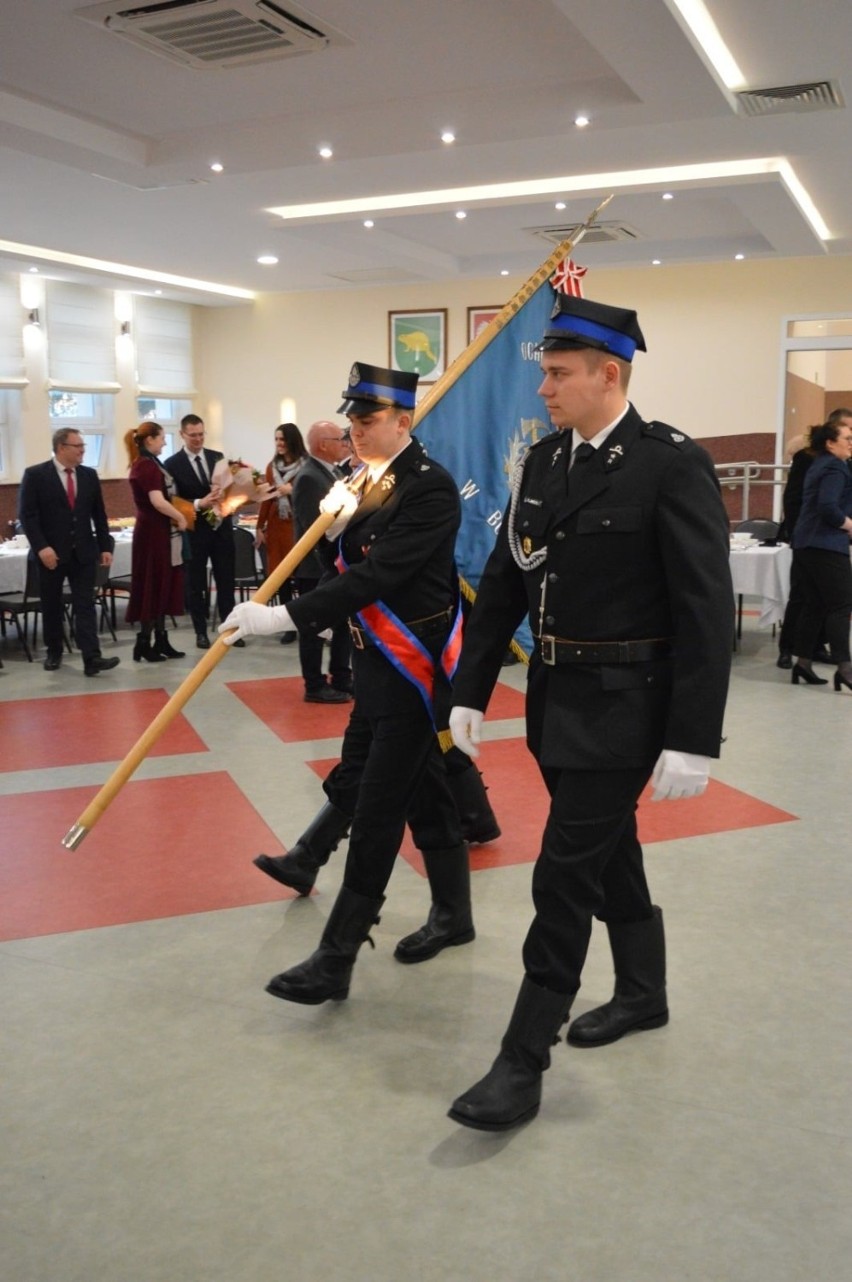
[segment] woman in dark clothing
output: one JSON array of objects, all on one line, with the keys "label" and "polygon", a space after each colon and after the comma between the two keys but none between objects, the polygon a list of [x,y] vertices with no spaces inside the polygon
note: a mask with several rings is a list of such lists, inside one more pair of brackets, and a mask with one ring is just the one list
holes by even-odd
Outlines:
[{"label": "woman in dark clothing", "polygon": [[[810,444],[810,435],[817,427],[808,428],[805,438],[807,442],[802,448],[794,452],[782,498],[783,517],[778,535],[779,539],[791,543],[797,519],[801,509],[805,477],[816,456]],[[797,579],[795,562],[791,570],[790,591],[784,616],[779,633],[779,655],[776,666],[783,669],[792,669],[792,657],[802,603],[802,594]],[[827,424],[845,424],[852,426],[852,409],[838,407],[828,417]],[[817,646],[812,658],[819,662],[829,662],[824,633],[820,633]]]},{"label": "woman in dark clothing", "polygon": [[[276,496],[262,503],[258,512],[255,547],[266,546],[266,575],[270,574],[291,550],[295,540],[291,498],[294,478],[309,455],[296,423],[283,423],[275,429],[275,453],[265,472],[266,481],[276,490]],[[283,605],[292,598],[293,590],[292,580],[288,580],[279,591],[278,599]],[[295,631],[285,631],[281,637],[282,645],[296,641]]]},{"label": "woman in dark clothing", "polygon": [[176,493],[174,481],[158,460],[165,444],[164,429],[156,422],[144,422],[138,428],[130,430],[124,438],[130,464],[129,479],[136,509],[136,520],[133,534],[131,588],[126,620],[140,623],[133,654],[134,661],[156,662],[185,656],[170,645],[165,626],[165,617],[183,612],[184,597],[181,534],[187,527],[186,517],[170,502]]},{"label": "woman in dark clothing", "polygon": [[849,630],[852,607],[852,566],[849,555],[852,532],[852,477],[848,465],[852,452],[852,425],[830,421],[812,431],[810,446],[816,456],[805,477],[801,509],[793,536],[794,562],[803,600],[797,631],[795,653],[799,656],[792,670],[792,683],[823,684],[827,683],[813,673],[811,657],[821,629],[824,623],[833,662],[838,665],[833,679],[836,692],[845,686],[852,690],[852,663],[850,659]]}]

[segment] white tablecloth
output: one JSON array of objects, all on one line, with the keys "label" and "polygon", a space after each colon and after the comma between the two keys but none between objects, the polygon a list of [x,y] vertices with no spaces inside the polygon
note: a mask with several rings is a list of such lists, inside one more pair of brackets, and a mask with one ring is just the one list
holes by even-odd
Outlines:
[{"label": "white tablecloth", "polygon": [[[27,549],[12,548],[6,543],[0,545],[0,593],[23,592],[26,582]],[[117,576],[129,575],[131,571],[131,558],[132,536],[116,535],[111,574]]]},{"label": "white tablecloth", "polygon": [[735,596],[748,596],[762,599],[758,626],[767,627],[782,621],[789,593],[792,552],[789,546],[781,544],[776,547],[755,547],[742,550],[731,548],[730,563]]}]

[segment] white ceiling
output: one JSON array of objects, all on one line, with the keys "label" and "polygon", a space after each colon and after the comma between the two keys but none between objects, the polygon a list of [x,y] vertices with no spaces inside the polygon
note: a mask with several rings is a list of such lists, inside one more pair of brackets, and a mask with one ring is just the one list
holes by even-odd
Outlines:
[{"label": "white ceiling", "polygon": [[[852,132],[847,108],[746,117],[710,70],[674,14],[672,0],[305,0],[312,19],[346,38],[316,52],[239,67],[191,67],[151,52],[76,14],[79,0],[3,0],[4,35],[0,44],[0,265],[58,275],[60,269],[15,247],[23,245],[255,291],[325,289],[533,272],[552,247],[529,229],[579,223],[608,191],[616,192],[602,219],[632,231],[634,239],[585,244],[576,256],[589,266],[708,261],[852,253]],[[706,0],[750,90],[828,80],[852,103],[852,81],[846,67],[852,42],[852,5],[846,0]],[[764,159],[776,161],[767,172],[698,180],[591,180],[555,208],[561,190],[504,200],[433,202],[423,210],[373,213],[373,230],[363,227],[364,213],[283,222],[270,207],[523,180],[536,182],[661,167]],[[830,239],[818,237],[778,168],[786,159],[827,226]],[[60,274],[134,287],[133,277],[77,268]],[[214,303],[229,300],[182,287],[164,292]],[[442,145],[439,134],[450,126],[458,138],[453,146]],[[578,111],[592,117],[585,131],[572,124]],[[280,258],[275,267],[256,264],[263,252]],[[321,143],[333,145],[333,160],[318,158]],[[226,167],[218,177],[208,167],[215,159]]]}]

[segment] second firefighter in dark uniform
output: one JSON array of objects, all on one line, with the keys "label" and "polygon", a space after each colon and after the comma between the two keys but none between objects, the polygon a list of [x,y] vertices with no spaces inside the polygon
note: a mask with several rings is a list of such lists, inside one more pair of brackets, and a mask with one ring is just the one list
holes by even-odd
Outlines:
[{"label": "second firefighter in dark uniform", "polygon": [[[349,732],[361,771],[342,886],[316,952],[305,962],[274,978],[267,988],[275,996],[309,1005],[346,997],[356,955],[377,917],[403,835],[408,810],[415,799],[423,805],[422,787],[426,786],[431,865],[440,878],[439,863],[455,889],[454,905],[444,925],[443,944],[473,939],[467,859],[457,812],[440,761],[435,725],[447,723],[453,645],[458,635],[458,585],[453,552],[460,519],[460,499],[453,478],[411,438],[417,376],[356,363],[340,410],[350,418],[353,447],[368,469],[360,505],[338,482],[320,506],[330,513],[349,503],[340,520],[339,575],[285,607],[238,604],[219,631],[238,629],[237,636],[269,634],[294,627],[315,636],[346,617],[351,620],[355,698]],[[412,946],[419,949],[424,937],[418,931]]]},{"label": "second firefighter in dark uniform", "polygon": [[509,640],[527,613],[535,637],[527,692],[527,740],[551,797],[550,810],[533,876],[534,917],[523,948],[524,980],[500,1053],[489,1074],[455,1102],[449,1115],[466,1126],[504,1130],[536,1115],[551,1046],[579,987],[594,916],[608,928],[616,975],[614,999],[572,1023],[567,1041],[582,1046],[604,1045],[631,1030],[658,1027],[667,1021],[663,921],[647,887],[635,816],[636,803],[650,778],[658,798],[696,795],[706,787],[710,759],[719,755],[732,645],[733,595],[728,562],[728,525],[711,459],[683,433],[659,422],[644,422],[625,396],[633,353],[646,348],[635,312],[560,295],[542,346],[542,396],[557,430],[530,449],[514,483],[511,503],[483,575],[456,676],[450,725],[457,745],[476,755],[481,723]]}]

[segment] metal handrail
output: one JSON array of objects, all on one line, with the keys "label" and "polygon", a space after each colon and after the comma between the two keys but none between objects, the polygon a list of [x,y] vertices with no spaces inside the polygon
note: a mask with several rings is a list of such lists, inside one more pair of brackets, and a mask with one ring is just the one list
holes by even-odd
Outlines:
[{"label": "metal handrail", "polygon": [[740,519],[744,520],[749,518],[750,495],[752,487],[773,487],[773,519],[780,519],[781,509],[781,499],[790,465],[783,463],[762,463],[751,460],[745,461],[718,463],[714,465],[721,487],[729,490],[742,489],[742,510]]}]

